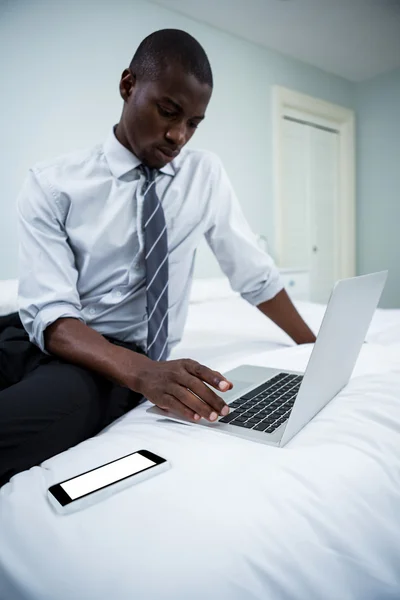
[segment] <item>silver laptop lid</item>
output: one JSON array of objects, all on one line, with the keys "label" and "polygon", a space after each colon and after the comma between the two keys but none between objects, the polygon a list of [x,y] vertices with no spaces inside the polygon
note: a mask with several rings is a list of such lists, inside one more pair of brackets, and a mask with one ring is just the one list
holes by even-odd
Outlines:
[{"label": "silver laptop lid", "polygon": [[281,444],[286,443],[297,433],[348,383],[367,332],[373,315],[376,309],[387,278],[387,271],[338,281],[333,289],[319,333],[304,376],[303,381],[282,437]]}]

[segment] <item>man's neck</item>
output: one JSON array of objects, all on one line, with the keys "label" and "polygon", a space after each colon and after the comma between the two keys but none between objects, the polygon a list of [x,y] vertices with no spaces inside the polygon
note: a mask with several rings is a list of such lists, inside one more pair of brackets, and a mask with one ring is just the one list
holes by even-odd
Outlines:
[{"label": "man's neck", "polygon": [[116,138],[121,144],[122,145],[132,153],[133,153],[132,148],[131,148],[127,139],[125,133],[121,124],[121,122],[119,122],[114,128],[114,134]]}]

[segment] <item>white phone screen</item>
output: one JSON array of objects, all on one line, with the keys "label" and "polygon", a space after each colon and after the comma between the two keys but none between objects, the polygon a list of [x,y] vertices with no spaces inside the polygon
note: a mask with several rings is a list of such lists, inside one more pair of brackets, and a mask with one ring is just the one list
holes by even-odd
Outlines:
[{"label": "white phone screen", "polygon": [[76,477],[59,485],[69,496],[73,500],[97,490],[141,471],[155,465],[157,463],[138,453],[130,455],[92,471]]}]

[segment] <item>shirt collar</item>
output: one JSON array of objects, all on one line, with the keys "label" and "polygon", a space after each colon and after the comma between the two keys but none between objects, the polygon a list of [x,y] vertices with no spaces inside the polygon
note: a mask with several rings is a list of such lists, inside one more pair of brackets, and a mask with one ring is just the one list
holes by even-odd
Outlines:
[{"label": "shirt collar", "polygon": [[[107,162],[112,173],[117,178],[119,178],[136,168],[141,164],[141,161],[118,141],[115,135],[113,127],[110,133],[104,144],[104,152]],[[175,168],[171,161],[159,170],[161,173],[173,176],[175,175]]]}]

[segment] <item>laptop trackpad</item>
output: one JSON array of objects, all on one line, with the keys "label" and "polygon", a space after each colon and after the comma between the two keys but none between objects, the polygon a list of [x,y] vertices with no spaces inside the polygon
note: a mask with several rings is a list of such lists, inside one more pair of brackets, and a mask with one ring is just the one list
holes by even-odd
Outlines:
[{"label": "laptop trackpad", "polygon": [[245,391],[254,386],[248,382],[239,381],[234,378],[230,379],[234,387],[228,392],[219,392],[214,389],[213,391],[219,395],[224,401],[224,402],[228,403],[241,396]]}]

